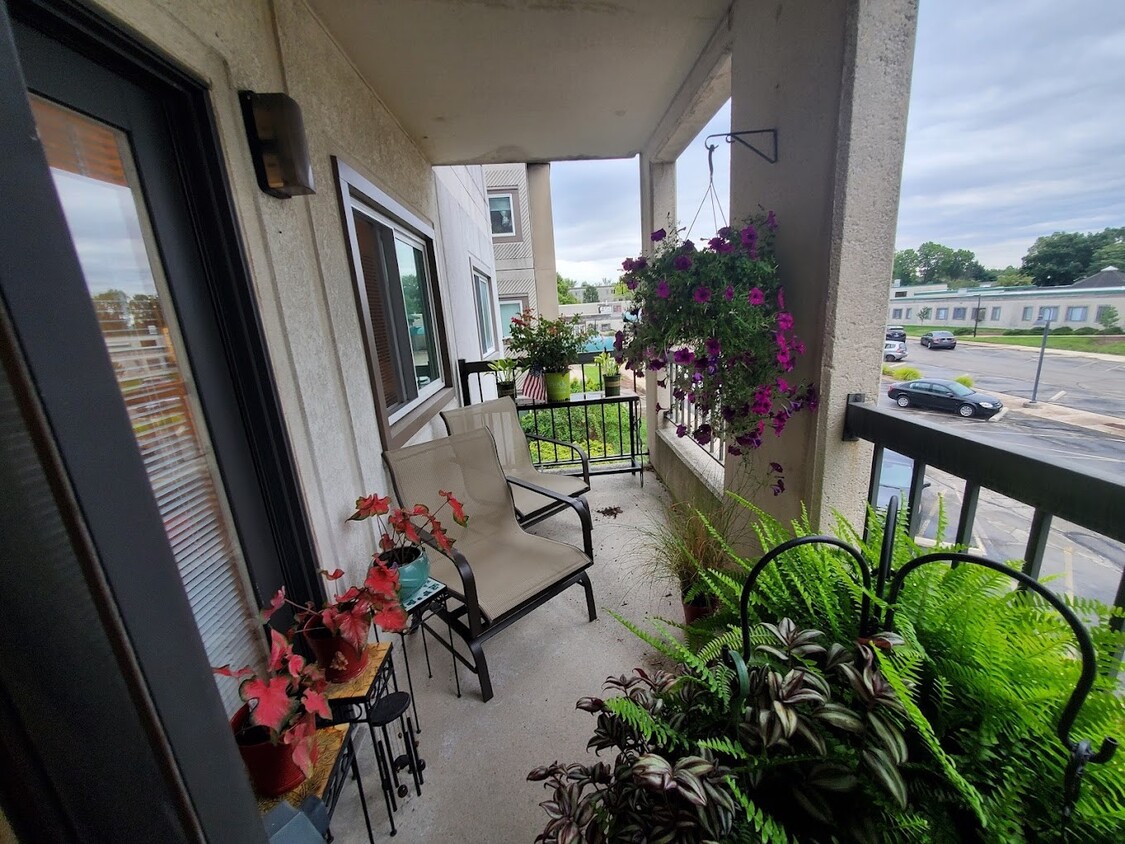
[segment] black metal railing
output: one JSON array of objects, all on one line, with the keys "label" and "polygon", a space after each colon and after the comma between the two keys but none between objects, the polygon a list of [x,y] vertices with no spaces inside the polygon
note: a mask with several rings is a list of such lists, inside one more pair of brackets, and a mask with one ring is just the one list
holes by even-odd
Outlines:
[{"label": "black metal railing", "polygon": [[[646,463],[647,447],[643,424],[644,416],[643,377],[631,371],[621,371],[622,383],[621,396],[607,398],[601,390],[603,375],[601,366],[596,363],[596,353],[582,353],[572,371],[572,380],[579,380],[580,389],[566,402],[532,402],[521,396],[516,403],[525,432],[577,444],[588,450],[591,473],[605,474],[640,471]],[[462,399],[465,406],[497,397],[495,372],[491,370],[489,361],[469,361],[462,359],[457,362]],[[539,468],[565,470],[578,468],[582,465],[575,453],[565,448],[532,443],[532,459]],[[517,382],[520,391],[527,376],[523,374]],[[587,371],[596,369],[596,377]]]},{"label": "black metal railing", "polygon": [[[845,418],[845,440],[865,439],[875,444],[868,493],[873,508],[877,505],[885,451],[894,451],[914,461],[906,500],[908,533],[913,536],[917,532],[928,467],[946,472],[964,481],[960,512],[954,540],[959,545],[970,547],[982,488],[1034,508],[1023,558],[1023,572],[1034,579],[1039,579],[1053,518],[1068,521],[1116,542],[1125,542],[1125,485],[1104,474],[1078,469],[1047,454],[1031,454],[960,433],[945,427],[868,404],[863,395],[850,395]],[[1119,609],[1125,608],[1125,570],[1121,572],[1113,604]],[[1111,621],[1114,629],[1122,629],[1124,619],[1120,615]]]}]

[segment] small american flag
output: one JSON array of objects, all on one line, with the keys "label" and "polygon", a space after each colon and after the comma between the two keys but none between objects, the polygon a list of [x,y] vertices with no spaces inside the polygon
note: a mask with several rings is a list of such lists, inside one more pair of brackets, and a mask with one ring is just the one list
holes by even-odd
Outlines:
[{"label": "small american flag", "polygon": [[546,393],[545,378],[542,372],[529,372],[525,378],[522,389],[522,394],[526,397],[537,403],[546,401]]}]

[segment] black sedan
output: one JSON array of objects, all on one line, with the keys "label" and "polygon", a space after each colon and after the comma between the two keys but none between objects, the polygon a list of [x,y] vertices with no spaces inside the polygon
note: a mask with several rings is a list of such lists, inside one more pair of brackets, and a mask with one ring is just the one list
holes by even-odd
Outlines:
[{"label": "black sedan", "polygon": [[923,334],[920,339],[921,346],[933,349],[954,349],[956,346],[956,338],[951,332],[945,331],[934,331]]},{"label": "black sedan", "polygon": [[1000,412],[1003,406],[999,399],[973,390],[955,381],[940,379],[921,379],[893,384],[888,391],[890,398],[903,408],[913,406],[956,412],[964,418],[977,417],[988,418]]}]

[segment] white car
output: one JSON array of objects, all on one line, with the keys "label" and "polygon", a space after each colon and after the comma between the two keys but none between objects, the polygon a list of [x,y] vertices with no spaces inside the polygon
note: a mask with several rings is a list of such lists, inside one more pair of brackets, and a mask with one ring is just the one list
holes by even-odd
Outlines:
[{"label": "white car", "polygon": [[885,341],[883,354],[885,362],[896,362],[901,361],[908,356],[906,344],[900,341]]}]

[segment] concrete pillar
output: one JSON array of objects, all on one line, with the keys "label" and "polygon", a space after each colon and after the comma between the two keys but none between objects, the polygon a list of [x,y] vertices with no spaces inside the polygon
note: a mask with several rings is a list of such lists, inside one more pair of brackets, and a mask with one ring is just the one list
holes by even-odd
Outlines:
[{"label": "concrete pillar", "polygon": [[[870,462],[870,446],[841,441],[846,397],[851,392],[877,393],[894,243],[917,10],[916,0],[856,0],[817,4],[785,0],[772,4],[737,2],[733,6],[732,131],[777,128],[779,162],[773,165],[736,144],[732,147],[731,212],[735,222],[763,208],[777,212],[777,254],[788,307],[808,351],[795,375],[814,381],[822,397],[818,413],[796,415],[780,440],[770,434],[747,468],[728,459],[725,481],[783,519],[796,517],[803,501],[815,526],[828,527],[835,509],[857,522],[862,516]],[[762,469],[772,460],[784,465],[787,493],[775,498],[761,482]]]},{"label": "concrete pillar", "polygon": [[[642,252],[650,256],[654,248],[650,236],[652,232],[660,228],[673,229],[676,224],[676,162],[656,162],[643,153],[640,157]],[[645,411],[647,438],[647,449],[651,459],[656,460],[656,435],[661,419],[661,414],[657,412],[656,404],[666,407],[670,404],[670,389],[658,387],[656,374],[648,371],[645,375]]]},{"label": "concrete pillar", "polygon": [[534,257],[534,269],[535,287],[539,313],[545,317],[552,319],[559,317],[556,275],[556,263],[550,181],[550,164],[527,164],[528,200],[531,223],[532,253]]}]

